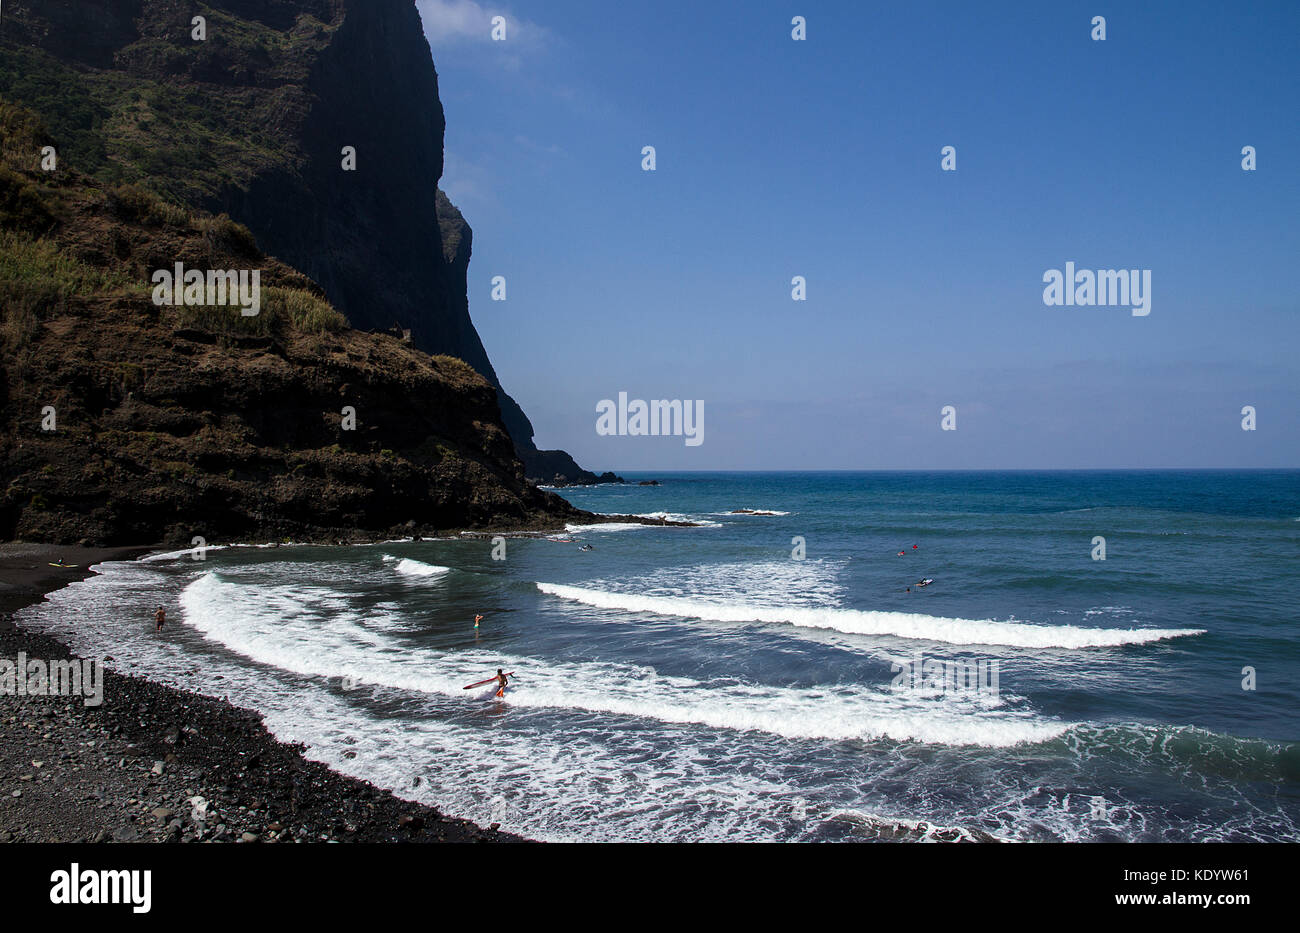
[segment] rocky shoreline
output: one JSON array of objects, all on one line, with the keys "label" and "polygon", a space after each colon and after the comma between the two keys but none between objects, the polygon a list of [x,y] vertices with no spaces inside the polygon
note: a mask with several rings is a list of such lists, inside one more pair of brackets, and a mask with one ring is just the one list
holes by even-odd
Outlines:
[{"label": "rocky shoreline", "polygon": [[[260,714],[209,698],[106,669],[103,706],[88,708],[80,697],[0,696],[0,842],[174,842],[295,843],[318,842],[526,842],[523,838],[441,814],[437,808],[411,802],[303,757],[303,747],[279,742],[265,728]],[[15,625],[14,613],[66,584],[90,576],[89,566],[107,560],[130,560],[152,548],[101,549],[0,544],[0,658],[16,659],[18,651],[46,661],[72,657],[64,643]],[[48,566],[59,561],[78,565],[75,570]]]}]

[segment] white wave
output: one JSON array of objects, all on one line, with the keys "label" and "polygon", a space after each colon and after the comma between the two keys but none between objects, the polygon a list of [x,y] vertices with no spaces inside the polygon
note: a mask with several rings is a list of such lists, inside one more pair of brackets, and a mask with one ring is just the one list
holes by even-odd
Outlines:
[{"label": "white wave", "polygon": [[692,598],[635,595],[539,582],[535,585],[544,593],[598,608],[722,622],[760,622],[839,631],[850,634],[881,635],[965,645],[998,645],[1033,648],[1084,648],[1146,643],[1170,638],[1204,634],[1204,629],[1107,629],[937,617],[922,614],[827,608],[757,606],[742,603],[718,604]]},{"label": "white wave", "polygon": [[872,830],[874,834],[887,834],[891,836],[900,836],[920,842],[979,842],[988,837],[1004,843],[1016,841],[1011,837],[995,835],[982,830],[975,832],[968,828],[960,826],[937,825],[929,821],[886,816],[858,809],[841,809],[830,812],[827,817],[832,820],[843,820],[860,824]]},{"label": "white wave", "polygon": [[744,508],[744,509],[710,513],[714,515],[747,517],[778,516],[787,516],[791,514],[789,511]]},{"label": "white wave", "polygon": [[[176,560],[188,557],[193,558],[197,552],[196,548],[192,547],[187,549],[151,554],[138,558],[139,563],[149,563]],[[227,549],[228,545],[206,545],[204,551],[214,551]]]},{"label": "white wave", "polygon": [[[102,575],[71,584],[21,612],[24,626],[64,638],[79,657],[115,655],[118,668],[259,710],[278,740],[304,743],[307,758],[453,814],[547,841],[780,841],[826,839],[825,820],[841,821],[857,812],[901,826],[971,827],[1011,839],[1092,840],[1099,825],[1123,838],[1295,841],[1300,835],[1286,806],[1234,806],[1235,819],[1209,808],[1167,827],[1166,807],[1106,791],[1107,818],[1099,822],[1092,800],[1068,789],[1082,780],[1016,766],[1002,755],[936,747],[845,747],[829,760],[843,763],[833,775],[822,771],[825,752],[767,734],[684,727],[613,729],[597,716],[519,708],[497,717],[494,705],[438,695],[410,696],[416,709],[395,717],[375,715],[332,682],[320,682],[221,649],[184,623],[162,640],[139,621],[159,598],[194,580],[194,575],[133,561],[106,563]],[[320,631],[338,642],[392,611],[400,621],[400,600],[363,612],[342,593],[332,593],[324,573],[308,587],[299,576],[266,574],[262,565],[253,578],[274,580],[271,603],[263,586],[240,584],[230,612],[265,630],[282,625],[279,609],[310,610],[292,621],[301,635],[298,654],[310,655]],[[380,638],[368,655],[404,654],[411,643]],[[1090,743],[1077,740],[1086,724],[1069,729],[1064,740],[1086,757]],[[954,773],[969,784],[970,799],[950,792]],[[207,598],[228,598],[233,590],[218,589]],[[484,665],[495,671],[497,658],[483,654]],[[1097,656],[1097,669],[1118,667]],[[1235,802],[1241,791],[1234,785],[1226,793]]]},{"label": "white wave", "polygon": [[398,558],[391,555],[383,555],[384,562],[396,562],[395,571],[401,575],[416,577],[426,577],[443,576],[451,571],[450,567],[430,564],[416,560],[405,558]]},{"label": "white wave", "polygon": [[699,527],[721,527],[721,523],[712,520],[706,517],[695,515],[661,511],[648,513],[639,513],[637,517],[649,519],[651,523],[610,522],[587,524],[570,523],[565,526],[566,532],[612,532],[655,527],[663,527],[653,523],[661,521],[683,522]]},{"label": "white wave", "polygon": [[401,645],[376,632],[372,620],[339,605],[333,596],[298,586],[246,586],[226,581],[208,572],[182,591],[183,622],[224,647],[257,662],[309,677],[345,678],[351,687],[370,685],[478,701],[463,686],[489,676],[498,667],[517,673],[505,699],[511,706],[576,710],[730,730],[762,732],[790,739],[858,740],[887,739],[935,744],[996,746],[1045,741],[1065,733],[1071,724],[1039,719],[1027,711],[1006,709],[994,698],[970,694],[927,698],[861,684],[830,685],[802,688],[736,683],[715,685],[690,678],[665,676],[648,667],[624,663],[547,661],[521,656],[503,656],[475,648],[446,655]]},{"label": "white wave", "polygon": [[[213,544],[203,545],[202,551],[208,552],[235,549],[253,549],[262,550],[280,548],[300,548],[313,546],[308,542],[237,542],[230,544]],[[186,549],[150,554],[137,559],[139,563],[150,563],[181,559],[194,556],[199,549],[194,546]]]},{"label": "white wave", "polygon": [[654,526],[638,523],[625,523],[609,522],[611,523],[587,524],[578,524],[572,523],[566,524],[565,529],[567,533],[592,532],[613,532],[640,529]]},{"label": "white wave", "polygon": [[638,513],[638,517],[659,521],[685,522],[698,526],[708,527],[717,526],[721,524],[707,518],[695,515],[662,511],[647,513]]},{"label": "white wave", "polygon": [[237,548],[252,548],[259,549],[305,547],[311,546],[311,542],[299,542],[285,541],[283,542],[266,542],[262,543],[250,542],[235,542],[230,546]]}]

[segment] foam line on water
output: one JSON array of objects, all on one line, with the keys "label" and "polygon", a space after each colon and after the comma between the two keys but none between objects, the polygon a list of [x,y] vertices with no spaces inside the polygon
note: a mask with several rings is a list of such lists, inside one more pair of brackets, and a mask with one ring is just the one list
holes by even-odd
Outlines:
[{"label": "foam line on water", "polygon": [[608,523],[590,524],[567,523],[565,527],[566,532],[571,533],[588,532],[603,533],[643,529],[655,526],[638,523],[632,523],[606,522]]},{"label": "foam line on water", "polygon": [[451,567],[430,564],[420,561],[407,558],[399,558],[385,554],[382,559],[387,563],[394,563],[396,572],[404,576],[415,577],[442,577],[451,572]]},{"label": "foam line on water", "polygon": [[849,634],[882,635],[963,645],[996,645],[1031,648],[1082,648],[1142,644],[1171,638],[1205,634],[1203,629],[1108,629],[938,617],[924,614],[847,609],[749,605],[741,602],[720,604],[689,598],[640,595],[539,582],[535,586],[544,594],[602,609],[734,623],[753,622],[794,625],[798,627],[834,630]]},{"label": "foam line on water", "polygon": [[715,516],[756,517],[781,517],[791,515],[789,511],[761,509],[744,507],[744,508],[720,512],[708,513]]},{"label": "foam line on water", "polygon": [[913,741],[932,744],[998,746],[1045,741],[1062,735],[1071,724],[1040,718],[1023,709],[1009,709],[993,698],[962,695],[933,699],[889,691],[887,685],[846,684],[801,688],[733,682],[716,686],[691,678],[665,676],[648,667],[624,663],[556,661],[519,656],[505,656],[476,649],[444,654],[394,642],[371,618],[342,604],[335,596],[292,585],[250,587],[225,581],[211,571],[187,586],[180,596],[184,622],[236,654],[303,676],[346,679],[353,686],[371,685],[482,702],[464,685],[483,679],[501,666],[518,674],[506,697],[512,706],[575,710],[731,730],[763,732],[792,739]]},{"label": "foam line on water", "polygon": [[[194,557],[199,550],[192,547],[182,550],[178,550],[159,553],[154,553],[138,558],[139,563],[150,563],[182,559],[186,557]],[[203,551],[215,551],[228,549],[227,545],[205,545]]]},{"label": "foam line on water", "polygon": [[698,527],[720,527],[720,523],[704,517],[695,515],[662,511],[644,513],[637,513],[639,517],[660,521],[688,522]]}]

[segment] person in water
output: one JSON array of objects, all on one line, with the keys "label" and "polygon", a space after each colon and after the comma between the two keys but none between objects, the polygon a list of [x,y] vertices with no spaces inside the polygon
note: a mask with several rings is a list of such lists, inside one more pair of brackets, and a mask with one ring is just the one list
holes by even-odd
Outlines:
[{"label": "person in water", "polygon": [[474,628],[477,630],[483,617],[482,615],[476,615],[474,619]]},{"label": "person in water", "polygon": [[509,675],[503,673],[503,669],[498,668],[497,675],[498,689],[495,695],[497,698],[503,697],[508,681]]},{"label": "person in water", "polygon": [[156,632],[161,632],[165,622],[165,611],[163,607],[159,606],[155,613]]}]

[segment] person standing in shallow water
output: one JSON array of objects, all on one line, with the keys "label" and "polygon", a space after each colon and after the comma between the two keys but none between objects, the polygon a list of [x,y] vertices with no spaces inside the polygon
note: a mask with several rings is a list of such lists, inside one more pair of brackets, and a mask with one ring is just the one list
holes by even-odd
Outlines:
[{"label": "person standing in shallow water", "polygon": [[165,611],[163,607],[159,606],[156,611],[154,617],[156,625],[156,632],[161,632],[165,622]]}]

